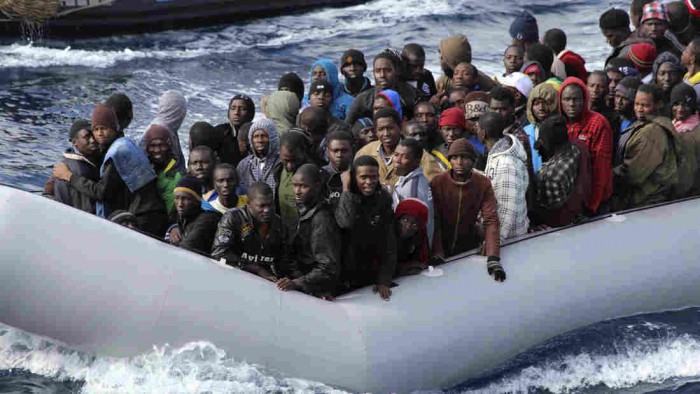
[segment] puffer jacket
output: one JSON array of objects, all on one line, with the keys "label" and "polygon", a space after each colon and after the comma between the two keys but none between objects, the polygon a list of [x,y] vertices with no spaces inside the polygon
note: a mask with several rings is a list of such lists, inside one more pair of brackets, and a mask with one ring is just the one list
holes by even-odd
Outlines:
[{"label": "puffer jacket", "polygon": [[529,184],[529,177],[526,163],[527,157],[525,150],[521,143],[512,135],[505,135],[490,150],[486,165],[485,174],[491,181],[498,205],[498,214],[500,225],[500,237],[501,241],[520,235],[526,234],[529,226],[528,209],[526,198]]}]

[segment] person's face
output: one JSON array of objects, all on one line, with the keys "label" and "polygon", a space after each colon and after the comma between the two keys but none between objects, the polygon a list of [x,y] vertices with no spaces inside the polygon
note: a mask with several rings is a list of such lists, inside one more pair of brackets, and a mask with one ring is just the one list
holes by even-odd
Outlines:
[{"label": "person's face", "polygon": [[316,200],[320,187],[319,183],[315,183],[310,180],[309,177],[303,174],[295,174],[292,180],[292,186],[296,202],[298,206],[307,206],[311,204]]},{"label": "person's face", "polygon": [[362,166],[356,168],[355,175],[355,180],[356,184],[362,195],[367,197],[372,196],[375,192],[379,181],[378,172],[378,168],[373,166]]},{"label": "person's face", "polygon": [[664,34],[668,27],[668,23],[658,19],[650,19],[642,23],[642,30],[644,34],[653,40],[656,40],[664,36]]},{"label": "person's face", "polygon": [[454,91],[448,96],[448,101],[451,107],[455,107],[459,108],[463,110],[465,109],[466,95],[463,91]]},{"label": "person's face", "polygon": [[627,35],[622,30],[612,29],[601,29],[602,33],[606,39],[606,41],[610,46],[614,48],[618,46],[623,42]]},{"label": "person's face", "polygon": [[404,127],[404,131],[403,133],[406,138],[410,138],[420,142],[423,147],[427,141],[428,137],[428,133],[422,125],[415,124],[411,124]]},{"label": "person's face", "polygon": [[419,122],[425,125],[425,126],[429,133],[432,130],[436,130],[437,128],[438,121],[435,108],[431,105],[420,105],[415,108],[414,118]]},{"label": "person's face", "polygon": [[150,141],[147,146],[147,153],[150,160],[153,164],[164,164],[171,156],[171,150],[170,146],[169,141],[162,139],[158,138]]},{"label": "person's face", "polygon": [[622,74],[616,71],[608,71],[607,74],[609,82],[608,87],[608,93],[612,95],[614,94],[616,86],[618,85],[621,80],[622,80],[623,76]]},{"label": "person's face", "polygon": [[233,100],[230,105],[229,110],[228,116],[230,121],[235,127],[239,127],[239,126],[247,121],[249,121],[250,113],[249,109],[246,104],[244,100]]},{"label": "person's face", "polygon": [[478,83],[478,77],[474,71],[473,67],[464,64],[460,64],[455,67],[452,82],[454,87],[461,87],[470,88]]},{"label": "person's face", "polygon": [[315,107],[323,108],[327,110],[331,106],[333,99],[333,95],[331,92],[319,91],[309,96],[309,100],[310,106]]},{"label": "person's face", "polygon": [[526,74],[531,80],[533,84],[533,86],[536,86],[544,81],[541,73],[536,71],[531,71]]},{"label": "person's face", "polygon": [[352,148],[350,142],[345,140],[333,140],[328,144],[327,151],[328,159],[335,168],[340,171],[343,171],[347,170],[349,166],[352,159]]},{"label": "person's face", "polygon": [[587,88],[588,88],[591,101],[595,101],[604,98],[608,90],[608,85],[605,80],[601,75],[595,74],[591,74],[588,78]]},{"label": "person's face", "polygon": [[680,82],[680,74],[678,70],[670,63],[664,63],[659,66],[657,73],[656,79],[657,85],[661,87],[663,91],[668,92],[677,84]]},{"label": "person's face", "polygon": [[462,128],[455,126],[443,126],[439,128],[444,140],[448,145],[448,146],[458,139],[462,137],[464,132]]},{"label": "person's face", "polygon": [[373,71],[376,87],[377,85],[378,90],[383,90],[392,88],[395,84],[396,75],[393,63],[387,59],[383,58],[378,58],[374,63],[374,67]]},{"label": "person's face", "polygon": [[89,130],[83,129],[78,132],[75,137],[73,141],[73,145],[75,150],[79,153],[87,157],[95,156],[99,151],[99,146],[92,134]]},{"label": "person's face", "polygon": [[393,107],[389,101],[388,101],[384,98],[380,96],[375,98],[373,106],[373,113],[377,113],[380,109],[385,108],[393,108]]},{"label": "person's face", "polygon": [[292,150],[287,146],[281,146],[279,153],[280,157],[280,161],[287,172],[291,173],[295,172],[297,168],[303,164],[302,160],[303,158],[297,153]]},{"label": "person's face", "polygon": [[687,45],[681,55],[681,60],[680,58],[682,65],[686,68],[690,68],[694,63],[695,59],[693,54],[694,52],[694,46],[692,42],[688,45]]},{"label": "person's face", "polygon": [[198,150],[192,151],[189,156],[188,167],[188,173],[196,177],[206,185],[212,178],[212,174],[214,166],[214,163],[210,155],[206,152]]},{"label": "person's face", "polygon": [[258,194],[253,196],[254,197],[248,200],[247,207],[249,211],[255,220],[262,223],[266,223],[270,221],[273,208],[273,199],[272,195],[266,196]]},{"label": "person's face", "polygon": [[415,54],[407,54],[403,56],[405,61],[406,61],[407,69],[411,82],[412,81],[418,80],[424,72],[425,59],[414,55]]},{"label": "person's face", "polygon": [[404,214],[398,219],[399,225],[399,237],[403,239],[411,238],[418,232],[419,226],[419,221],[415,216]]},{"label": "person's face", "polygon": [[174,193],[174,202],[175,208],[177,212],[180,217],[185,217],[189,216],[195,212],[198,208],[200,206],[200,202],[193,196],[190,193],[182,191],[178,191]]},{"label": "person's face", "polygon": [[496,112],[500,114],[509,126],[513,119],[514,108],[508,100],[498,101],[500,100],[491,99],[490,101],[489,110],[492,112]]},{"label": "person's face", "polygon": [[464,155],[457,155],[450,157],[449,161],[452,167],[452,171],[453,177],[459,179],[463,179],[467,178],[473,167],[473,161],[468,157]]},{"label": "person's face", "polygon": [[252,143],[254,152],[260,157],[267,155],[269,147],[270,141],[269,136],[267,132],[263,130],[256,130],[252,136]]},{"label": "person's face", "polygon": [[239,149],[241,153],[241,157],[244,157],[248,155],[250,148],[247,138],[237,138],[237,142]]},{"label": "person's face", "polygon": [[376,132],[374,128],[375,127],[366,127],[362,129],[361,129],[357,136],[358,139],[362,146],[363,146],[371,142],[376,141],[378,140]]},{"label": "person's face", "polygon": [[680,102],[673,104],[672,109],[673,119],[679,121],[685,121],[692,114],[690,106],[684,103]]},{"label": "person's face", "polygon": [[311,80],[312,84],[314,82],[321,81],[325,81],[327,80],[327,76],[326,72],[324,68],[320,66],[315,66],[312,71]]},{"label": "person's face", "polygon": [[345,76],[345,78],[349,80],[353,80],[362,78],[365,71],[366,71],[364,67],[363,68],[360,64],[354,63],[344,65],[341,69],[341,73]]},{"label": "person's face", "polygon": [[580,87],[573,85],[569,85],[562,91],[561,96],[561,106],[564,113],[569,119],[577,119],[583,111],[584,103],[584,96],[583,92]]},{"label": "person's face", "polygon": [[376,128],[377,136],[385,150],[386,151],[393,151],[400,139],[401,129],[396,123],[394,119],[390,117],[380,118],[376,120]]},{"label": "person's face", "polygon": [[647,121],[651,115],[655,113],[655,105],[652,94],[641,92],[637,92],[634,102],[634,110],[636,118],[641,121]]},{"label": "person's face", "polygon": [[95,140],[101,148],[105,148],[111,145],[112,142],[116,139],[118,134],[116,130],[110,127],[105,126],[101,125],[93,126],[92,133]]},{"label": "person's face", "polygon": [[484,144],[486,140],[485,131],[479,124],[477,120],[476,122],[471,122],[473,123],[472,130],[472,134],[476,135],[479,140]]},{"label": "person's face", "polygon": [[542,98],[538,98],[533,101],[532,108],[533,115],[534,115],[538,122],[542,122],[552,114],[549,112],[546,100]]},{"label": "person's face", "polygon": [[213,175],[214,187],[217,193],[221,196],[227,198],[231,196],[235,196],[236,189],[238,182],[236,171],[231,169],[225,168],[220,168],[215,170]]},{"label": "person's face", "polygon": [[524,63],[524,57],[521,51],[517,48],[509,47],[506,51],[503,59],[506,72],[508,74],[519,71],[522,67]]},{"label": "person's face", "polygon": [[407,174],[419,167],[420,160],[414,157],[412,157],[413,155],[410,148],[400,145],[399,144],[394,152],[392,160],[393,163],[398,175],[402,176]]},{"label": "person's face", "polygon": [[615,112],[625,115],[631,115],[633,112],[633,104],[626,95],[621,92],[615,92],[614,101],[614,108]]}]

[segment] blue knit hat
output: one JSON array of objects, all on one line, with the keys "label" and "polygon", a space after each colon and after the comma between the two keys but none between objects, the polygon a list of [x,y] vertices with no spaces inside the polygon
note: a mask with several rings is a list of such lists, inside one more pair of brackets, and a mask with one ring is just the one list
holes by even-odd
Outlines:
[{"label": "blue knit hat", "polygon": [[512,38],[515,39],[527,42],[537,42],[539,39],[539,33],[536,19],[529,11],[523,10],[512,23],[510,27],[509,32]]}]

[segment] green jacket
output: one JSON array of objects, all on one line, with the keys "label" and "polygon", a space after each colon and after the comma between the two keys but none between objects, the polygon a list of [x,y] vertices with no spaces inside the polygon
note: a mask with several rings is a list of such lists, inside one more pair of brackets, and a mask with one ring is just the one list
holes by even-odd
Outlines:
[{"label": "green jacket", "polygon": [[617,203],[616,209],[626,209],[665,201],[671,196],[678,181],[678,160],[676,152],[677,140],[675,129],[668,118],[661,116],[657,116],[652,118],[640,127],[635,129],[624,148],[622,163],[613,169],[615,180]]},{"label": "green jacket", "polygon": [[181,175],[176,166],[176,159],[172,159],[165,169],[157,174],[156,184],[158,192],[165,203],[168,215],[171,215],[174,209],[174,189],[181,178]]}]

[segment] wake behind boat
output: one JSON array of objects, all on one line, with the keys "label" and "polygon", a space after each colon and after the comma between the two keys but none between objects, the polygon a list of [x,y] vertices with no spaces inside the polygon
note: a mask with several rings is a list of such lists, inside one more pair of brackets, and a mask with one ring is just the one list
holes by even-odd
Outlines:
[{"label": "wake behind boat", "polygon": [[1,0],[0,5],[0,35],[18,36],[21,32],[32,33],[37,29],[44,32],[49,36],[61,36],[68,37],[109,35],[123,33],[148,32],[199,26],[210,26],[216,24],[257,17],[265,17],[325,6],[341,6],[360,3],[364,0],[272,0],[263,2],[246,0],[62,0],[36,0],[32,1],[20,0]]},{"label": "wake behind boat", "polygon": [[448,387],[479,375],[548,338],[595,322],[644,312],[674,309],[698,303],[700,273],[695,268],[697,244],[682,241],[697,231],[691,218],[700,214],[700,200],[696,198],[619,214],[511,243],[502,248],[510,279],[502,284],[483,279],[483,257],[470,253],[459,255],[441,268],[442,275],[397,278],[396,296],[387,304],[366,288],[345,295],[331,303],[296,292],[282,293],[265,280],[239,270],[226,268],[205,257],[163,243],[56,202],[4,186],[0,188],[0,278],[0,313],[5,323],[102,356],[134,356],[166,344],[177,346],[205,338],[238,358],[269,367],[288,375],[312,379],[355,391],[397,392]]}]

